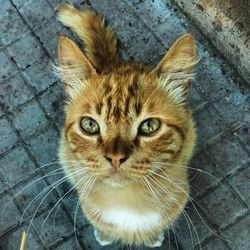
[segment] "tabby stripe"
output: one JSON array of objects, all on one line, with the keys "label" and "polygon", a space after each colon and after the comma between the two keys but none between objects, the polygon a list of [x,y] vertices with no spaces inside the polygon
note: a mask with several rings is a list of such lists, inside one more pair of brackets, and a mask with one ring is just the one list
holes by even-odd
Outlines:
[{"label": "tabby stripe", "polygon": [[65,128],[64,133],[66,138],[67,138],[67,134],[68,134],[70,128],[73,126],[74,122],[70,122],[72,123],[68,123],[70,124]]},{"label": "tabby stripe", "polygon": [[101,111],[103,106],[103,104],[101,101],[99,104],[98,102],[95,106],[96,113],[99,115],[101,115]]},{"label": "tabby stripe", "polygon": [[[176,153],[176,151],[172,150],[165,150],[164,153],[169,153],[167,154],[175,155]],[[178,149],[177,153],[179,151]]]},{"label": "tabby stripe", "polygon": [[178,133],[179,133],[179,134],[181,137],[184,142],[186,136],[185,135],[185,134],[181,128],[175,125],[171,124],[168,124],[166,125],[172,128]]}]

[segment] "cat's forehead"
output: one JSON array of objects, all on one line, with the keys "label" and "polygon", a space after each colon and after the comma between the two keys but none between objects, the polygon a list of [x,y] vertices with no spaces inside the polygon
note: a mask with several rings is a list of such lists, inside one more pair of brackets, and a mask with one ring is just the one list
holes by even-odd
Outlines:
[{"label": "cat's forehead", "polygon": [[157,80],[142,72],[127,72],[129,73],[101,75],[89,81],[86,87],[84,87],[78,99],[72,102],[73,106],[71,110],[74,112],[77,105],[78,115],[85,116],[83,115],[90,116],[95,119],[103,121],[106,124],[118,123],[131,124],[139,117],[141,119],[153,114],[153,116],[161,110],[163,102],[165,102],[166,97],[163,92],[158,87]]},{"label": "cat's forehead", "polygon": [[108,120],[124,120],[131,119],[131,116],[139,115],[141,111],[142,105],[140,98],[141,92],[141,78],[139,74],[125,74],[121,75],[117,74],[106,76],[103,80],[102,86],[100,86],[100,91],[102,94],[98,97],[101,99],[103,112],[105,110],[105,118]]}]

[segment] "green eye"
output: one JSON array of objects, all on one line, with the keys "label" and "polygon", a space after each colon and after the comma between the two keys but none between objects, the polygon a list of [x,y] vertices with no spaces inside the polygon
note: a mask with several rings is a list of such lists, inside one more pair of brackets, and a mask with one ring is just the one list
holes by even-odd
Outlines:
[{"label": "green eye", "polygon": [[154,118],[150,118],[146,120],[141,123],[139,127],[139,132],[145,135],[150,135],[157,131],[160,127],[161,124],[159,119]]},{"label": "green eye", "polygon": [[99,133],[100,128],[99,127],[98,123],[93,119],[89,117],[83,117],[80,123],[80,127],[81,127],[83,131],[89,134],[95,134]]}]

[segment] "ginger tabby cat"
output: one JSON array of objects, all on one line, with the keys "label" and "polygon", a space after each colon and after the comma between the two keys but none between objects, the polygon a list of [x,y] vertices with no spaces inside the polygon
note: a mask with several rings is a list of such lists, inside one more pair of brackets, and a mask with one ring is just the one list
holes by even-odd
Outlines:
[{"label": "ginger tabby cat", "polygon": [[196,135],[188,102],[193,67],[196,62],[196,47],[194,37],[190,34],[186,34],[178,39],[155,68],[150,68],[140,63],[122,61],[118,54],[116,38],[111,29],[105,26],[103,17],[90,10],[78,10],[67,4],[57,8],[58,17],[61,22],[78,34],[85,46],[83,53],[73,41],[65,37],[60,37],[58,48],[61,75],[65,84],[65,90],[67,101],[65,109],[66,119],[59,150],[59,156],[65,172],[69,176],[79,195],[79,202],[86,217],[95,228],[94,232],[97,240],[101,245],[107,245],[117,240],[121,240],[124,244],[144,244],[151,247],[161,246],[164,236],[164,231],[170,228],[181,213],[189,198],[189,188],[187,166],[194,147]]}]

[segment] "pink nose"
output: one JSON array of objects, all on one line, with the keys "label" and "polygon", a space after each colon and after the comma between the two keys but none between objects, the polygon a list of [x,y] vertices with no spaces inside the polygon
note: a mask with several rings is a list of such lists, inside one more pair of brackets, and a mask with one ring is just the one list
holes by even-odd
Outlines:
[{"label": "pink nose", "polygon": [[119,153],[118,154],[106,153],[105,157],[107,161],[109,161],[113,167],[115,171],[119,171],[118,170],[121,164],[125,162],[128,158],[125,154]]}]

